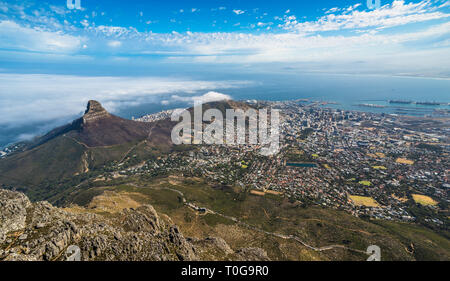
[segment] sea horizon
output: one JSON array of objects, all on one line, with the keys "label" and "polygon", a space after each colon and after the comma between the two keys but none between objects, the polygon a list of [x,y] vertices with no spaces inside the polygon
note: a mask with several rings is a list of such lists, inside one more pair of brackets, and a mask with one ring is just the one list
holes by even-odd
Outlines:
[{"label": "sea horizon", "polygon": [[[305,99],[330,103],[326,107],[344,110],[417,116],[425,116],[432,115],[435,109],[449,109],[450,97],[447,90],[450,86],[450,80],[440,80],[422,77],[416,79],[401,77],[374,75],[313,74],[269,74],[247,75],[241,78],[242,81],[252,81],[240,87],[222,88],[207,88],[190,92],[175,91],[171,93],[149,95],[133,103],[133,96],[127,97],[110,99],[106,98],[100,100],[111,113],[127,119],[132,119],[170,109],[188,107],[192,105],[192,98],[211,91],[224,94],[234,100],[253,100],[284,101],[300,99]],[[66,124],[82,115],[82,111],[76,114],[61,115],[61,117],[50,120],[31,120],[27,124],[8,127],[0,129],[0,147],[3,149],[8,146],[18,142],[31,139],[36,136],[41,135],[59,126]],[[390,104],[388,100],[395,100],[417,102],[438,102],[444,104],[438,105],[400,104]],[[74,104],[62,104],[70,108]],[[84,108],[85,103],[76,105]],[[37,102],[41,97],[35,97]]]}]

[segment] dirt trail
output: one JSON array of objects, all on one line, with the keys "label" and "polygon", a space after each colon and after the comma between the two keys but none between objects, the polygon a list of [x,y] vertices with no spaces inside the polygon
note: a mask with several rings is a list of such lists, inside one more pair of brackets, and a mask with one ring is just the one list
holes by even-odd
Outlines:
[{"label": "dirt trail", "polygon": [[[335,249],[343,249],[359,253],[366,254],[366,252],[361,250],[352,248],[344,245],[338,245],[338,244],[321,247],[315,247],[305,242],[298,237],[293,235],[286,235],[277,233],[269,232],[248,224],[237,219],[233,217],[225,215],[210,209],[202,207],[208,212],[220,216],[233,221],[238,224],[243,226],[249,229],[273,236],[283,239],[288,240],[294,240],[306,247],[312,250],[319,252]],[[182,196],[185,205],[191,204],[196,205],[193,203],[187,202],[182,192],[173,188],[159,187],[161,189],[166,189],[171,191],[176,192]]]}]

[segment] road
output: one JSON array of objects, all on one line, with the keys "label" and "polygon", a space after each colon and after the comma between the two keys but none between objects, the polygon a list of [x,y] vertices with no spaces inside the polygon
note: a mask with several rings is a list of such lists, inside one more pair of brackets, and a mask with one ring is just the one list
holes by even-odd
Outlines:
[{"label": "road", "polygon": [[[215,211],[204,207],[196,207],[205,209],[207,213],[214,214],[233,221],[238,224],[243,226],[249,229],[263,233],[267,235],[274,236],[282,239],[289,240],[294,240],[306,247],[312,250],[319,252],[335,249],[344,249],[346,250],[364,254],[368,254],[366,252],[361,250],[352,248],[344,245],[334,244],[336,245],[330,245],[322,247],[315,247],[307,243],[298,237],[293,235],[287,235],[266,231],[254,226],[241,221],[234,217],[225,215],[221,213]],[[182,198],[184,205],[191,207],[190,205],[197,206],[197,205],[193,203],[186,200],[184,194],[180,191],[172,188],[162,187],[160,188],[163,189],[170,190],[179,194]]]}]

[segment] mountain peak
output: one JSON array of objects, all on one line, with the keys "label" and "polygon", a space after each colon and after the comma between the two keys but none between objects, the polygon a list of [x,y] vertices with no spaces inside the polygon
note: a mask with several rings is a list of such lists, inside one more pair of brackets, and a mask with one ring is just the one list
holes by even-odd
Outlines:
[{"label": "mountain peak", "polygon": [[108,117],[110,114],[104,109],[100,103],[100,102],[94,100],[90,100],[87,105],[87,108],[83,117],[83,123],[94,121],[101,118]]}]

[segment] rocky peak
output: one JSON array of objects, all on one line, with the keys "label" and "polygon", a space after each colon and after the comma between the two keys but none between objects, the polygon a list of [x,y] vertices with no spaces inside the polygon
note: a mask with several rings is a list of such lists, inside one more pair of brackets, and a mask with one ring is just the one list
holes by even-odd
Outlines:
[{"label": "rocky peak", "polygon": [[[153,261],[182,260],[186,261],[195,260],[268,260],[267,254],[263,249],[245,248],[234,252],[222,238],[193,239],[184,237],[182,233],[169,217],[159,215],[151,205],[144,204],[134,208],[128,208],[105,211],[104,201],[94,198],[96,208],[87,208],[73,205],[63,209],[53,206],[47,202],[32,202],[22,193],[0,189],[0,261],[41,261],[66,260],[68,247],[74,246],[78,248],[83,261],[97,260],[114,261]],[[103,196],[109,196],[111,200],[125,195],[112,192]]]},{"label": "rocky peak", "polygon": [[83,123],[86,123],[90,122],[103,118],[107,117],[110,115],[102,106],[99,102],[94,100],[90,100],[88,103],[87,108],[83,117]]}]

